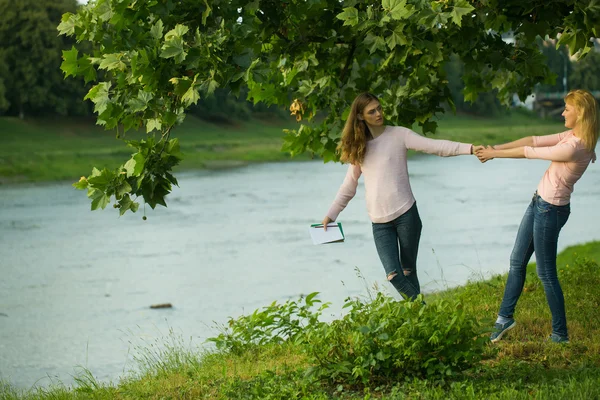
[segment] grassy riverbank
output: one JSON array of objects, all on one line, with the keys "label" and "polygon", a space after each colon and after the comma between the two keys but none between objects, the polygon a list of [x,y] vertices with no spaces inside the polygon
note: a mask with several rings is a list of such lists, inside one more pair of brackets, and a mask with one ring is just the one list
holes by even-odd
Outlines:
[{"label": "grassy riverbank", "polygon": [[[343,364],[331,364],[338,356],[339,348],[349,345],[338,338],[346,338],[353,343],[355,354],[350,354],[350,361],[355,362],[357,357],[366,358],[359,346],[361,337],[370,335],[370,325],[383,329],[386,321],[378,315],[368,316],[360,329],[340,336],[341,325],[331,329],[334,324],[327,324],[326,330],[303,329],[293,343],[255,345],[242,341],[242,337],[266,338],[265,328],[273,324],[268,317],[289,315],[293,308],[270,308],[243,321],[239,320],[232,326],[243,327],[243,336],[221,336],[221,343],[236,344],[227,351],[199,353],[188,348],[178,341],[166,346],[166,350],[146,349],[137,357],[142,372],[113,385],[100,384],[89,373],[81,375],[74,389],[59,387],[22,393],[0,383],[0,398],[9,400],[24,399],[329,399],[531,399],[600,399],[600,320],[598,313],[600,302],[598,263],[600,259],[600,242],[593,242],[567,248],[558,256],[558,269],[566,300],[571,343],[562,346],[545,340],[551,330],[549,312],[542,287],[535,275],[535,266],[530,264],[524,292],[517,310],[518,326],[496,345],[464,347],[437,331],[425,342],[416,341],[408,348],[402,336],[395,339],[405,355],[422,350],[403,371],[387,378],[381,371],[356,367],[340,380],[345,373]],[[504,289],[505,275],[469,284],[426,296],[428,304],[386,302],[386,312],[396,312],[412,318],[398,330],[414,329],[415,336],[447,317],[451,321],[436,328],[461,324],[473,317],[483,327],[489,326],[495,316]],[[383,365],[390,342],[379,334],[372,365]],[[459,354],[471,356],[471,367],[458,372],[448,359],[449,354]],[[330,346],[330,351],[315,358],[306,342],[321,346]],[[408,369],[409,365],[417,366],[431,356],[434,360],[428,369]],[[340,368],[324,375],[319,373],[319,367],[306,374],[319,362],[326,368]],[[425,349],[433,343],[437,345],[437,354],[427,354]],[[462,304],[450,311],[445,305],[458,300]],[[334,333],[338,336],[319,336],[320,332]],[[445,364],[447,369],[430,368]],[[363,373],[369,374],[368,379],[360,379]],[[279,324],[291,324],[283,318]],[[348,313],[359,313],[353,308]]]},{"label": "grassy riverbank", "polygon": [[[95,125],[93,120],[69,119],[21,120],[3,117],[0,122],[0,183],[36,182],[62,180],[76,181],[82,175],[88,176],[93,166],[115,168],[130,157],[130,149],[111,132],[106,131]],[[181,147],[185,157],[179,170],[214,168],[243,165],[247,163],[290,160],[290,156],[281,152],[283,129],[295,126],[294,122],[276,121],[254,121],[229,125],[214,125],[188,115],[184,124],[174,130],[174,135],[180,138]],[[529,135],[554,133],[563,129],[560,122],[541,120],[533,116],[513,111],[511,116],[492,118],[476,118],[446,115],[441,118],[439,133],[432,137],[459,141],[491,144],[512,140]],[[306,154],[295,159],[302,160],[309,159]]]}]

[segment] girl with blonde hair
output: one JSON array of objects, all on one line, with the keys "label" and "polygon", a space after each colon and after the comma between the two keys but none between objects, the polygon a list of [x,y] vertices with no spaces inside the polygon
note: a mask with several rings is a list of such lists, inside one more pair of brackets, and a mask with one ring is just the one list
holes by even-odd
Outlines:
[{"label": "girl with blonde hair", "polygon": [[543,285],[552,317],[552,331],[550,338],[553,342],[562,343],[569,341],[565,311],[564,296],[558,279],[556,261],[558,237],[570,214],[570,199],[575,184],[587,169],[590,161],[594,162],[596,158],[594,150],[598,139],[598,106],[596,100],[589,92],[582,90],[573,90],[565,96],[565,106],[563,114],[567,131],[547,136],[530,136],[509,143],[478,149],[475,153],[482,162],[495,158],[525,158],[550,160],[551,164],[542,178],[521,222],[510,259],[510,269],[497,320],[490,338],[492,342],[497,342],[505,333],[516,325],[513,315],[519,298],[522,292],[526,276],[526,266],[535,251],[537,273]]},{"label": "girl with blonde hair", "polygon": [[369,93],[362,93],[356,97],[352,104],[338,147],[341,162],[349,164],[346,176],[332,204],[323,221],[325,230],[328,223],[334,221],[355,195],[359,177],[364,176],[367,210],[372,223],[375,245],[388,279],[400,294],[409,299],[415,299],[420,293],[416,262],[422,225],[410,184],[407,163],[407,153],[409,149],[446,157],[464,154],[473,154],[473,145],[469,144],[426,138],[405,127],[389,126],[384,124],[382,107],[377,97]]}]

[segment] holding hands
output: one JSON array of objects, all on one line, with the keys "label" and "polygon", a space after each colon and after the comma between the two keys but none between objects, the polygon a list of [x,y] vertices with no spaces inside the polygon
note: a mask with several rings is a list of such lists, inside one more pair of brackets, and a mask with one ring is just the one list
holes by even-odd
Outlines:
[{"label": "holding hands", "polygon": [[474,153],[482,163],[486,163],[485,162],[494,158],[493,154],[495,150],[493,146],[480,146],[474,147]]}]

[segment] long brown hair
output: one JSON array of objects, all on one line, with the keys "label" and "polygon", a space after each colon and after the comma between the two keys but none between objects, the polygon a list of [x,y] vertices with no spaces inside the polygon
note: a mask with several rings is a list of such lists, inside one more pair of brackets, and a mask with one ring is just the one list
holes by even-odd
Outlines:
[{"label": "long brown hair", "polygon": [[353,102],[343,130],[342,136],[337,148],[340,155],[340,159],[343,163],[360,164],[364,160],[367,142],[372,136],[364,120],[359,119],[358,116],[363,114],[365,107],[373,101],[379,101],[377,97],[370,93],[366,92],[358,95]]},{"label": "long brown hair", "polygon": [[578,116],[577,122],[580,126],[581,139],[586,147],[589,151],[594,151],[598,138],[599,121],[598,120],[598,104],[596,100],[590,92],[583,90],[572,90],[565,96],[564,101],[574,106]]}]

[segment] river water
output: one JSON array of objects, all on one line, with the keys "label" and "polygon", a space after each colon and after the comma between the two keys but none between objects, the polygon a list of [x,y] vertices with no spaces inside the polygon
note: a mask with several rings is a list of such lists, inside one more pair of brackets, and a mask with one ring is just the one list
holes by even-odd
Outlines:
[{"label": "river water", "polygon": [[[115,209],[91,212],[87,197],[66,183],[32,186],[0,186],[0,377],[21,389],[58,383],[72,384],[80,366],[88,369],[99,381],[114,382],[135,368],[135,352],[177,336],[192,346],[202,346],[206,338],[219,334],[214,325],[269,304],[318,291],[322,300],[333,303],[327,318],[338,317],[345,297],[366,295],[375,285],[390,290],[377,256],[366,211],[362,179],[357,195],[338,220],[344,223],[346,243],[314,246],[308,234],[309,224],[321,221],[345,175],[345,166],[317,162],[294,162],[256,165],[230,170],[178,174],[180,184],[167,199],[169,207],[146,211],[149,220],[143,222],[141,210],[119,218]],[[470,279],[480,279],[508,271],[508,259],[520,219],[549,162],[526,160],[494,160],[482,165],[475,157],[441,158],[425,155],[409,160],[412,185],[424,226],[418,263],[420,282],[425,293],[466,283]],[[579,183],[573,196],[571,217],[561,234],[559,248],[600,238],[600,229],[589,217],[597,214],[600,185],[600,169],[593,163]],[[173,309],[149,309],[152,304],[169,302]]]}]

